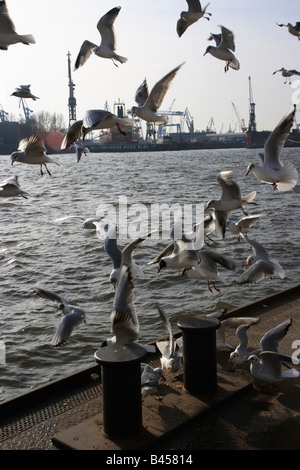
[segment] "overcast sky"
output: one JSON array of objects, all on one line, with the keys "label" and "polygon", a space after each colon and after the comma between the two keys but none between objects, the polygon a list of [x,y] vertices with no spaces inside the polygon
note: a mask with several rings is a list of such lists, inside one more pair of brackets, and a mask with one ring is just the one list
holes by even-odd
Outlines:
[{"label": "overcast sky", "polygon": [[[32,93],[41,98],[36,101],[28,100],[27,104],[32,111],[37,112],[44,110],[63,114],[68,125],[68,79],[67,52],[71,52],[72,72],[77,103],[77,119],[81,119],[86,109],[103,109],[107,101],[113,113],[115,102],[121,99],[129,110],[134,104],[134,93],[143,80],[147,78],[149,89],[161,78],[179,64],[186,62],[173,81],[160,109],[168,110],[173,103],[173,110],[184,111],[187,107],[194,120],[195,129],[204,130],[212,117],[217,131],[235,127],[237,120],[232,104],[234,103],[240,115],[249,124],[249,79],[250,75],[256,113],[258,130],[272,129],[289,109],[297,97],[300,102],[300,77],[291,77],[295,87],[284,83],[284,79],[280,74],[272,75],[274,71],[283,67],[300,71],[300,41],[275,23],[300,22],[300,4],[298,0],[212,0],[207,11],[212,13],[211,20],[202,19],[193,25],[179,39],[176,32],[176,23],[182,10],[186,10],[186,0],[131,0],[116,2],[109,0],[59,0],[45,1],[35,0],[7,0],[7,5],[18,34],[33,34],[37,44],[27,46],[20,44],[10,46],[8,51],[0,51],[0,104],[4,110],[18,117],[21,112],[18,98],[10,96],[16,86],[30,83]],[[101,16],[119,4],[122,8],[114,24],[117,41],[117,53],[128,58],[127,62],[116,67],[111,60],[103,59],[92,55],[83,67],[74,72],[74,64],[82,42],[87,39],[99,45],[100,37],[96,25]],[[219,25],[223,25],[234,31],[236,47],[235,54],[240,63],[240,71],[229,70],[225,75],[224,63],[208,54],[204,56],[210,32],[216,33],[220,31]],[[299,124],[300,118],[298,110],[296,118]]]}]

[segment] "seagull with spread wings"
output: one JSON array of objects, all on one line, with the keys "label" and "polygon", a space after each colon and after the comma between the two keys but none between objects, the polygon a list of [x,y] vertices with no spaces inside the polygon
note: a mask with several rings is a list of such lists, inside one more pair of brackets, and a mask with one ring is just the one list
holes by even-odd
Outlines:
[{"label": "seagull with spread wings", "polygon": [[119,55],[115,52],[116,48],[116,42],[114,28],[114,23],[122,7],[119,6],[112,9],[105,14],[100,19],[97,24],[97,28],[101,36],[101,44],[98,46],[87,39],[83,42],[75,63],[75,70],[84,65],[92,54],[93,52],[96,56],[104,58],[111,59],[114,65],[118,66],[115,61],[124,64],[128,59]]},{"label": "seagull with spread wings", "polygon": [[13,44],[22,43],[26,45],[33,44],[36,42],[32,34],[26,35],[19,35],[16,31],[15,26],[11,18],[5,1],[3,0],[0,3],[0,50],[8,50],[8,47]]}]

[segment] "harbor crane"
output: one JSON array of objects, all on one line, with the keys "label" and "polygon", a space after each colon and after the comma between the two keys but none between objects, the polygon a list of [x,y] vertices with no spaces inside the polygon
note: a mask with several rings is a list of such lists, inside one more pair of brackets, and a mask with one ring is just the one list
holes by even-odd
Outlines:
[{"label": "harbor crane", "polygon": [[2,122],[7,121],[8,112],[4,111],[3,107],[2,106],[0,102],[0,121]]},{"label": "harbor crane", "polygon": [[234,103],[232,101],[232,105],[234,109],[236,116],[238,120],[239,125],[242,132],[245,132],[247,129],[247,127],[246,127],[244,119],[241,118],[239,113]]},{"label": "harbor crane", "polygon": [[256,123],[255,108],[255,104],[253,101],[253,96],[251,82],[251,78],[250,76],[248,77],[249,83],[249,120],[248,131],[256,131]]},{"label": "harbor crane", "polygon": [[69,51],[67,55],[68,59],[68,75],[69,81],[68,85],[69,87],[69,97],[68,101],[69,115],[69,127],[70,127],[72,123],[76,121],[76,99],[74,95],[75,84],[73,82],[71,74],[71,55]]}]

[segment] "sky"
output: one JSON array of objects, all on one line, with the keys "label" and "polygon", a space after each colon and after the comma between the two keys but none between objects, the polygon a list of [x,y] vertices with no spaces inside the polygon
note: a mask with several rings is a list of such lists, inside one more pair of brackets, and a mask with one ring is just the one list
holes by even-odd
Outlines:
[{"label": "sky", "polygon": [[[115,111],[114,104],[119,101],[124,102],[126,111],[135,105],[134,98],[136,90],[146,77],[150,91],[155,83],[178,65],[184,63],[171,84],[160,109],[164,110],[183,111],[187,108],[193,119],[195,130],[204,130],[213,119],[215,131],[239,130],[238,121],[232,102],[241,118],[248,124],[249,118],[249,82],[251,86],[256,109],[257,130],[271,130],[281,119],[295,101],[300,103],[300,76],[292,77],[292,85],[284,84],[284,79],[280,73],[273,75],[274,71],[282,68],[300,70],[300,40],[288,33],[287,28],[279,28],[276,23],[294,23],[300,19],[300,0],[225,0],[212,0],[207,10],[212,14],[210,22],[203,18],[186,30],[181,39],[176,34],[176,24],[181,11],[187,9],[186,0],[130,0],[117,2],[110,0],[55,0],[48,1],[32,0],[7,0],[7,5],[18,34],[34,34],[37,43],[29,46],[21,44],[11,45],[7,51],[0,51],[0,107],[18,119],[22,112],[19,106],[19,99],[10,95],[17,86],[30,84],[32,93],[40,98],[36,101],[28,100],[27,105],[35,113],[46,111],[63,115],[68,126],[68,72],[67,53],[71,54],[72,78],[75,85],[76,111],[77,120],[82,118],[87,109],[104,109],[107,102],[111,111]],[[74,64],[82,43],[86,39],[99,45],[101,39],[96,26],[101,16],[115,6],[122,6],[114,25],[117,42],[116,52],[128,58],[127,62],[116,67],[111,60],[100,58],[92,55],[84,66],[74,72]],[[220,32],[220,25],[224,25],[234,33],[236,47],[235,54],[240,63],[240,70],[224,72],[224,62],[203,53],[211,42],[207,40],[210,34]],[[299,109],[296,114],[296,121],[300,124]],[[172,119],[174,123],[179,122],[177,117]]]}]

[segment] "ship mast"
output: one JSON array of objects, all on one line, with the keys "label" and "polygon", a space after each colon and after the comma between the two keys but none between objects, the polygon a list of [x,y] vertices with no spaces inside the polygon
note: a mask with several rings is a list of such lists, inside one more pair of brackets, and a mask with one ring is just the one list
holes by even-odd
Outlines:
[{"label": "ship mast", "polygon": [[68,72],[69,84],[68,82],[69,90],[69,97],[68,101],[69,115],[69,127],[70,127],[72,123],[76,121],[76,99],[74,96],[74,91],[75,85],[72,80],[71,71],[71,58],[70,60],[71,55],[69,51],[67,55],[68,59]]}]

